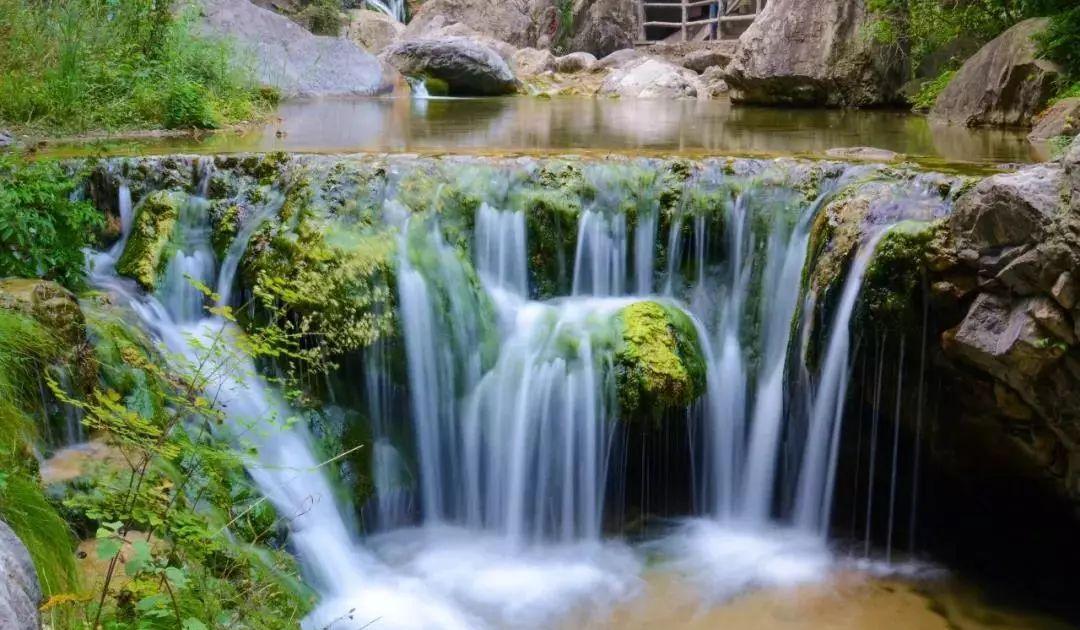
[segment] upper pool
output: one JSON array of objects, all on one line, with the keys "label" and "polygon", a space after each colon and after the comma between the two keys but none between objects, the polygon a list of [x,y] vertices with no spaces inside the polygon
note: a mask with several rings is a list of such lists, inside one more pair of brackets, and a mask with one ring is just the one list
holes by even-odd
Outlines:
[{"label": "upper pool", "polygon": [[201,136],[151,137],[56,143],[49,152],[69,155],[186,152],[209,153],[255,151],[340,152],[616,152],[733,155],[821,155],[831,147],[870,146],[899,152],[923,163],[989,164],[1046,160],[1048,148],[1029,143],[1021,130],[977,129],[933,124],[923,117],[897,111],[780,109],[731,105],[729,100],[639,100],[517,97],[513,98],[412,100],[407,98],[331,99],[285,102],[266,125],[242,131],[225,131]]}]

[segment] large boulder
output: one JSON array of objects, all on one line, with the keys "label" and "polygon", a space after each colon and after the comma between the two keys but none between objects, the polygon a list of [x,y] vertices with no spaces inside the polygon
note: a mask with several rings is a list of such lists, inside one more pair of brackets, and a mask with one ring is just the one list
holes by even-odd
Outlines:
[{"label": "large boulder", "polygon": [[356,44],[365,50],[373,54],[378,54],[401,36],[404,32],[405,26],[381,11],[354,9],[349,12],[349,22],[347,28],[347,37]]},{"label": "large boulder", "polygon": [[1056,84],[1062,75],[1060,67],[1050,61],[1038,58],[1035,36],[1045,30],[1049,21],[1043,18],[1033,18],[1017,24],[987,44],[973,56],[966,61],[937,99],[930,113],[931,118],[972,126],[986,125],[1029,126],[1036,114],[1044,108],[1056,90]]},{"label": "large boulder", "polygon": [[480,43],[464,37],[445,37],[400,42],[393,44],[384,51],[383,57],[404,75],[436,78],[446,83],[450,94],[462,96],[487,96],[511,94],[517,90],[518,82],[507,64],[496,51]]},{"label": "large boulder", "polygon": [[562,73],[587,72],[594,68],[597,61],[596,57],[589,53],[585,52],[575,52],[559,57],[555,59],[555,70]]},{"label": "large boulder", "polygon": [[1040,114],[1037,118],[1032,130],[1028,135],[1028,139],[1033,142],[1043,142],[1056,137],[1065,136],[1072,137],[1080,133],[1080,97],[1073,97],[1060,100]]},{"label": "large boulder", "polygon": [[1013,173],[1000,174],[984,179],[959,199],[950,220],[951,230],[962,246],[980,252],[987,249],[1022,245],[1042,240],[1061,206],[1064,181],[1062,167],[1055,164],[1041,164],[1025,168]]},{"label": "large boulder", "polygon": [[600,95],[633,98],[694,98],[705,94],[706,90],[700,79],[694,72],[659,59],[646,58],[638,62],[615,70],[605,79],[599,91]]},{"label": "large boulder", "polygon": [[563,50],[588,52],[598,57],[602,57],[618,50],[632,47],[639,36],[640,27],[637,0],[574,0],[572,6],[568,32],[557,33]]},{"label": "large boulder", "polygon": [[516,47],[535,46],[539,32],[539,25],[532,17],[534,2],[492,2],[488,0],[426,0],[416,11],[405,30],[404,39],[422,39],[440,36],[445,28],[456,23],[461,23],[483,36],[510,43]]},{"label": "large boulder", "polygon": [[727,83],[732,89],[731,98],[738,102],[791,105],[869,106],[896,103],[905,76],[905,70],[899,56],[888,52],[864,35],[870,21],[864,0],[771,0],[758,18],[741,37],[733,59],[727,70]]},{"label": "large boulder", "polygon": [[348,39],[314,35],[290,19],[255,5],[247,0],[206,0],[202,6],[202,29],[208,33],[229,38],[254,59],[254,69],[260,82],[278,89],[285,96],[360,95],[371,95],[389,92],[393,87],[396,77],[377,58],[359,48]]},{"label": "large boulder", "polygon": [[37,630],[41,627],[38,606],[42,597],[42,593],[33,562],[27,549],[7,524],[0,520],[0,627],[4,630]]}]

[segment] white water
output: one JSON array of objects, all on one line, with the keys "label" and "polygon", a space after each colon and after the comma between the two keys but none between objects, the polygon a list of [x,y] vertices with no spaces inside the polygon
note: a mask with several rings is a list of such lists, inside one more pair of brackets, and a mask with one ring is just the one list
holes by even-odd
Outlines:
[{"label": "white water", "polygon": [[365,0],[365,4],[372,9],[383,13],[400,23],[404,23],[405,19],[405,0]]}]

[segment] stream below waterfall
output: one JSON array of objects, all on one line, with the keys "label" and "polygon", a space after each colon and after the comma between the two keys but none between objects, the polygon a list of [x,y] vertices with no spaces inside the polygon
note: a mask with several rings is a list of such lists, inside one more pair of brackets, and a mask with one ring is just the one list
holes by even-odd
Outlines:
[{"label": "stream below waterfall", "polygon": [[[875,465],[893,470],[889,494],[867,493],[888,515],[888,537],[835,534],[834,496],[851,484],[838,478],[845,405],[860,339],[850,333],[864,277],[885,234],[947,216],[952,199],[929,177],[876,182],[873,167],[847,166],[829,169],[808,199],[789,174],[757,164],[740,171],[705,165],[687,181],[681,206],[662,210],[659,183],[625,166],[594,163],[582,167],[589,192],[569,229],[575,234],[554,290],[542,295],[529,243],[536,235],[519,201],[517,167],[450,173],[458,182],[480,180],[479,203],[465,239],[435,212],[422,215],[405,206],[406,186],[391,181],[378,199],[379,222],[394,235],[394,306],[402,340],[406,383],[393,383],[390,349],[375,345],[364,354],[363,373],[350,387],[362,390],[371,427],[373,497],[362,506],[351,505],[319,456],[311,433],[249,359],[229,353],[227,375],[206,386],[230,416],[222,435],[255,448],[247,470],[280,514],[289,515],[289,545],[320,600],[303,625],[307,630],[377,628],[1054,628],[1057,622],[983,601],[978,591],[922,553],[913,527],[893,537],[893,523],[917,522],[919,469],[909,470],[913,446],[897,436]],[[207,191],[214,168],[208,159],[180,213],[181,234],[156,291],[148,294],[115,272],[135,211],[127,186],[120,189],[121,240],[91,257],[90,282],[133,310],[143,327],[171,354],[193,361],[209,339],[243,336],[237,325],[207,310],[210,303],[194,282],[216,289],[219,305],[237,305],[238,269],[255,232],[283,206],[281,191],[266,195],[221,257],[211,244]],[[620,388],[626,318],[644,303],[690,343],[703,368],[700,397],[655,419],[664,431],[631,431]],[[825,317],[814,319],[814,297],[798,290],[814,254],[811,230],[822,209],[850,183],[875,179],[865,238],[857,243]],[[650,470],[662,466],[681,481],[670,492]],[[892,417],[884,414],[882,431],[892,431]]]}]

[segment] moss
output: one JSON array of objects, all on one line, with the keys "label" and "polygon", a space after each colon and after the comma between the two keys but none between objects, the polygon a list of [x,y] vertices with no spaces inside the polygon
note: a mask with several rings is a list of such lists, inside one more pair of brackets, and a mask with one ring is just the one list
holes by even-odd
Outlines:
[{"label": "moss", "polygon": [[880,331],[907,333],[919,322],[923,280],[929,250],[939,229],[943,229],[944,222],[927,223],[908,221],[896,225],[884,235],[878,245],[873,259],[867,269],[856,315],[856,325]]},{"label": "moss", "polygon": [[656,302],[646,301],[632,304],[622,309],[617,316],[620,338],[617,344],[615,364],[616,380],[620,410],[625,419],[650,419],[657,422],[664,411],[671,408],[684,407],[698,398],[705,389],[705,368],[696,331],[688,316],[680,310]]},{"label": "moss", "polygon": [[211,206],[210,210],[212,221],[211,243],[218,260],[224,260],[228,250],[239,231],[241,213],[241,209],[238,204],[225,201],[215,201]]},{"label": "moss", "polygon": [[448,96],[450,93],[450,87],[448,82],[440,78],[429,76],[422,77],[422,82],[430,96]]},{"label": "moss", "polygon": [[134,218],[130,235],[116,267],[119,274],[134,278],[145,290],[154,290],[159,276],[167,263],[165,253],[179,216],[180,207],[185,201],[186,197],[184,193],[173,191],[159,191],[151,194],[140,203]]}]

